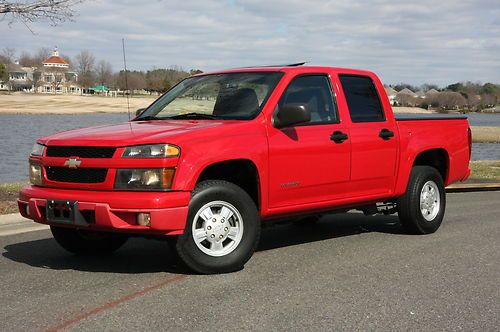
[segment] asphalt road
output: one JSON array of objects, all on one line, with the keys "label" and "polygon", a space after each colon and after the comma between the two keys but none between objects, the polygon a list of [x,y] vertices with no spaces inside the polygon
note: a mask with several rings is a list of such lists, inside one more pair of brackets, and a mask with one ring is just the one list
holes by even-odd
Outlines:
[{"label": "asphalt road", "polygon": [[242,271],[226,275],[206,276],[193,275],[177,265],[164,242],[134,238],[112,256],[96,258],[73,257],[58,247],[47,230],[0,237],[0,331],[49,330],[117,331],[128,330],[287,330],[422,330],[426,331],[457,330],[499,331],[500,325],[500,192],[449,194],[447,212],[444,223],[436,234],[425,236],[402,235],[395,216],[365,217],[359,214],[342,214],[325,216],[317,225],[306,228],[289,225],[282,225],[264,230],[259,250]]}]

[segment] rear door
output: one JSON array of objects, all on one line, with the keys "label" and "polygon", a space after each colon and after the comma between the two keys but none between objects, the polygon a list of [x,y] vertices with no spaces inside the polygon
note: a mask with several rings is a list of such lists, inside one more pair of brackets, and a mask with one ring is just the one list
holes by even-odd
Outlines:
[{"label": "rear door", "polygon": [[[283,93],[276,109],[288,103],[300,103],[307,104],[311,112],[311,121],[308,123],[280,129],[269,126],[269,164],[270,168],[269,187],[269,206],[272,208],[326,201],[342,197],[346,194],[349,185],[350,167],[350,141],[348,137],[348,126],[340,123],[336,106],[332,93],[330,79],[327,74],[308,74],[294,77]],[[346,138],[342,139],[343,133]]]},{"label": "rear door", "polygon": [[[374,80],[368,76],[340,74],[339,79],[343,94],[349,113],[351,121],[350,134],[352,152],[351,153],[351,194],[356,197],[383,194],[393,192],[398,152],[398,140],[396,124],[393,117],[385,114],[377,88]],[[380,82],[376,82],[381,86]]]}]

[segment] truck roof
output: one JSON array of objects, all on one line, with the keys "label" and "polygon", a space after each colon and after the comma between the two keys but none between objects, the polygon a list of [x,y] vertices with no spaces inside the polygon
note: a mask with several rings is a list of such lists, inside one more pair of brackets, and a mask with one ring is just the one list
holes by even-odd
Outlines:
[{"label": "truck roof", "polygon": [[194,76],[199,76],[213,74],[233,73],[240,72],[274,72],[278,71],[283,72],[300,73],[333,72],[346,74],[361,75],[367,75],[369,76],[376,75],[372,72],[367,70],[347,68],[326,66],[306,66],[295,64],[291,65],[268,66],[254,67],[244,67],[210,72],[199,74]]}]

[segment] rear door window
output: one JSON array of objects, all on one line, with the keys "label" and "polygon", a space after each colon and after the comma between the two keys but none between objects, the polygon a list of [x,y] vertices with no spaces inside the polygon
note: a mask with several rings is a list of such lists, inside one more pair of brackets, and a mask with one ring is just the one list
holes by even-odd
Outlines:
[{"label": "rear door window", "polygon": [[345,95],[349,110],[350,115],[352,122],[380,122],[385,121],[385,117],[376,88],[371,78],[365,76],[345,75],[338,75]]}]

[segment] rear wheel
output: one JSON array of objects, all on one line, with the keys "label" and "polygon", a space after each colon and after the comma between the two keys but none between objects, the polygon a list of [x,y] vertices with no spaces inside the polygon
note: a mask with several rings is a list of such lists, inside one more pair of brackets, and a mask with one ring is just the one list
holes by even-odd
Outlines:
[{"label": "rear wheel", "polygon": [[440,226],[444,217],[446,201],[445,191],[443,181],[440,174],[435,168],[427,166],[415,166],[412,170],[406,193],[398,199],[398,213],[401,224],[409,233],[418,234],[427,234],[435,232]]},{"label": "rear wheel", "polygon": [[241,269],[250,258],[257,246],[260,235],[260,219],[255,204],[248,194],[241,188],[229,182],[217,180],[210,180],[199,183],[193,192],[184,234],[179,236],[175,245],[179,258],[190,268],[199,273],[206,274],[231,272]]},{"label": "rear wheel", "polygon": [[127,237],[118,234],[75,229],[51,226],[51,231],[57,243],[66,250],[72,253],[80,255],[103,255],[112,253],[118,249],[127,241]]}]

